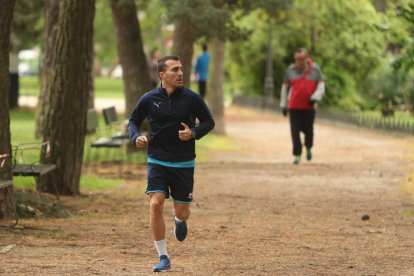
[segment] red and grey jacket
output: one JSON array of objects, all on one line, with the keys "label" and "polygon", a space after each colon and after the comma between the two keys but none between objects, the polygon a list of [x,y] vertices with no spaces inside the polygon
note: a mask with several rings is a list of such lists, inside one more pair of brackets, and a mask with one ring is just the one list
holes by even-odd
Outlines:
[{"label": "red and grey jacket", "polygon": [[308,56],[307,61],[309,66],[307,71],[303,71],[294,64],[291,64],[288,68],[284,77],[281,91],[280,108],[297,109],[313,109],[314,105],[309,104],[309,100],[320,101],[324,95],[325,89],[322,72],[318,64],[314,63]]}]

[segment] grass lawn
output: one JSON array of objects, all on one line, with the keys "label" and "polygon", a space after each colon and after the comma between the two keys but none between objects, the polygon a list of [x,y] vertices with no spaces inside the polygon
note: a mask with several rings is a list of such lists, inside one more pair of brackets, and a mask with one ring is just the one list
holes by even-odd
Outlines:
[{"label": "grass lawn", "polygon": [[[105,78],[99,77],[94,78],[95,92],[95,97],[100,98],[111,98],[120,99],[124,98],[124,87],[122,79]],[[38,96],[40,91],[41,87],[40,79],[36,76],[21,76],[19,80],[19,95],[29,95]]]},{"label": "grass lawn", "polygon": [[[35,132],[35,114],[33,111],[22,109],[18,109],[10,111],[10,125],[12,146],[15,146],[19,144],[39,142],[42,139],[36,139],[34,134]],[[97,189],[108,189],[123,183],[123,180],[119,178],[115,179],[109,179],[86,175],[82,175],[80,185],[82,189],[96,190]],[[13,181],[15,186],[19,188],[35,188],[35,181],[33,177],[14,177]],[[38,159],[38,150],[26,150],[23,157],[19,156],[15,157],[18,161],[22,157],[25,162],[33,162]],[[145,161],[145,157],[143,153],[132,154],[131,162],[141,163]],[[88,161],[86,158],[89,148],[88,141],[86,138],[85,145],[85,156],[84,158],[85,162],[96,162],[98,161],[93,159],[97,157],[92,153]],[[126,156],[122,149],[115,150],[114,157],[118,158],[119,157]],[[100,126],[104,125],[103,117],[100,115]],[[100,161],[107,156],[100,154]]]}]

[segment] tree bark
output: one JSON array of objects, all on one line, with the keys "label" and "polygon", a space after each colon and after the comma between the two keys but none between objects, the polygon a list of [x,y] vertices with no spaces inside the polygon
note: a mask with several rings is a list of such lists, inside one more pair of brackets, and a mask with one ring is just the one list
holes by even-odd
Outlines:
[{"label": "tree bark", "polygon": [[59,15],[53,52],[51,82],[47,93],[50,97],[50,107],[47,111],[43,127],[44,140],[51,140],[52,150],[51,162],[57,165],[57,169],[40,180],[39,187],[42,191],[54,193],[52,180],[56,183],[59,193],[69,195],[76,195],[80,193],[79,184],[83,160],[84,146],[86,131],[86,122],[91,69],[90,45],[93,37],[93,22],[95,10],[95,0],[62,0],[60,4]]},{"label": "tree bark", "polygon": [[[11,142],[10,127],[9,104],[8,102],[10,89],[9,60],[10,40],[10,31],[13,14],[13,10],[15,5],[15,0],[11,0],[7,1],[0,1],[0,154],[11,154]],[[12,179],[10,157],[8,160],[0,170],[0,180],[8,180]],[[3,189],[0,192],[0,216],[8,215],[9,211],[6,206],[7,200],[5,200],[7,190]]]},{"label": "tree bark", "polygon": [[208,95],[208,99],[209,105],[215,121],[215,127],[212,131],[218,134],[225,134],[224,105],[224,96],[223,87],[224,79],[224,69],[225,42],[217,38],[214,38],[211,43],[212,47],[211,66],[209,71],[210,77],[208,81],[209,91]]},{"label": "tree bark", "polygon": [[44,137],[43,128],[45,117],[47,112],[50,108],[50,104],[49,100],[51,96],[46,93],[51,92],[49,88],[51,81],[52,66],[53,54],[53,48],[55,40],[59,11],[59,1],[53,0],[45,0],[45,33],[44,31],[45,44],[43,54],[42,77],[42,86],[41,91],[39,95],[38,102],[38,108],[37,113],[36,124],[35,137]]},{"label": "tree bark", "polygon": [[111,0],[111,7],[114,21],[116,26],[117,34],[117,42],[118,54],[123,73],[124,89],[126,102],[125,115],[129,117],[137,101],[143,94],[151,89],[151,85],[145,52],[144,51],[142,42],[140,25],[137,16],[137,9],[134,0]]},{"label": "tree bark", "polygon": [[173,36],[173,53],[180,57],[184,70],[183,81],[183,85],[190,88],[190,79],[192,68],[192,61],[194,50],[194,44],[197,38],[197,32],[195,28],[189,20],[185,17],[178,17],[175,22],[175,28]]}]

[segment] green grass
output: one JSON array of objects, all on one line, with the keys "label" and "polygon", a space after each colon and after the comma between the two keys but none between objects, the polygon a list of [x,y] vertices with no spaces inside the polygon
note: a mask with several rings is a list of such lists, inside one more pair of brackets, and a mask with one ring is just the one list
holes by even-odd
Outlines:
[{"label": "green grass", "polygon": [[[110,189],[122,184],[124,179],[118,178],[112,179],[93,176],[87,175],[82,175],[80,182],[80,188],[87,190],[101,190]],[[25,189],[33,189],[36,187],[34,177],[27,177],[19,176],[13,178],[13,183],[15,187]]]},{"label": "green grass", "polygon": [[[124,98],[124,87],[122,79],[105,78],[99,77],[94,78],[95,92],[95,97],[100,98],[107,98],[120,99]],[[29,95],[38,96],[40,92],[41,86],[40,79],[35,76],[22,76],[19,80],[19,95]]]},{"label": "green grass", "polygon": [[120,185],[123,184],[123,179],[119,178],[114,179],[110,179],[93,176],[87,175],[83,175],[81,176],[80,185],[81,189],[92,190],[97,190],[110,189]]},{"label": "green grass", "polygon": [[[35,130],[35,112],[23,109],[10,110],[10,125],[12,146],[15,146],[19,144],[28,143],[40,142],[40,139],[36,139],[34,134]],[[82,175],[80,185],[81,189],[87,189],[91,190],[102,189],[110,189],[123,182],[121,178],[113,179],[108,179],[94,176]],[[13,181],[15,186],[19,188],[35,188],[35,181],[33,177],[14,177]],[[97,149],[93,149],[90,153],[90,157],[89,161],[84,158],[85,162],[99,162],[109,158],[108,152],[99,152],[99,156],[95,155]],[[38,150],[25,150],[22,157],[25,163],[30,162],[35,162],[38,158],[39,153]],[[146,159],[145,154],[138,152],[131,155],[130,162],[135,163],[143,163]],[[112,149],[112,158],[116,158],[121,159],[125,157],[125,149]],[[90,150],[88,138],[85,142],[85,157]],[[99,118],[99,123],[102,129],[105,124],[102,115]],[[20,154],[15,159],[20,160]]]},{"label": "green grass", "polygon": [[36,187],[34,177],[27,177],[19,176],[17,177],[13,177],[13,185],[18,188],[27,189],[33,189]]},{"label": "green grass", "polygon": [[236,152],[242,149],[241,145],[236,144],[230,137],[226,136],[219,135],[211,133],[196,142],[196,147],[197,161],[202,162],[206,161],[208,153],[212,151],[225,152]]},{"label": "green grass", "polygon": [[15,110],[10,110],[10,123],[11,137],[12,145],[15,145],[23,143],[28,143],[36,141],[39,141],[39,139],[35,139],[35,114],[33,111],[21,109]]},{"label": "green grass", "polygon": [[[97,77],[94,79],[95,91],[95,97],[99,98],[124,99],[124,85],[122,79],[107,78],[101,77]],[[29,95],[38,96],[40,92],[41,86],[39,77],[34,76],[21,76],[19,80],[19,84],[20,86],[19,91],[20,95]],[[224,85],[224,89],[225,93],[224,97],[226,102],[231,101],[231,84],[227,81]],[[196,82],[192,82],[189,88],[196,92],[198,91],[198,85]]]},{"label": "green grass", "polygon": [[359,112],[363,115],[371,118],[380,119],[397,120],[411,122],[414,120],[413,114],[412,116],[408,111],[395,111],[395,113],[393,117],[388,117],[384,118],[380,112],[381,111],[362,111],[364,112]]}]

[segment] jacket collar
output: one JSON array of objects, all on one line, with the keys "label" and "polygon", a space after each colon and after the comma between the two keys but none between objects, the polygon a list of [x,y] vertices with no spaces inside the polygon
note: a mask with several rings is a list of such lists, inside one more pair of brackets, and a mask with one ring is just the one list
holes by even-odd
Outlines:
[{"label": "jacket collar", "polygon": [[[313,60],[309,57],[307,57],[306,61],[308,64],[308,70],[301,72],[304,74],[302,75],[312,74],[313,66]],[[297,70],[299,70],[299,67],[295,64],[294,63],[294,68]]]},{"label": "jacket collar", "polygon": [[[184,89],[184,87],[182,86],[177,88],[172,92],[170,97],[175,97],[182,93],[182,92]],[[168,94],[165,88],[161,85],[158,90],[158,92],[168,97]]]}]

